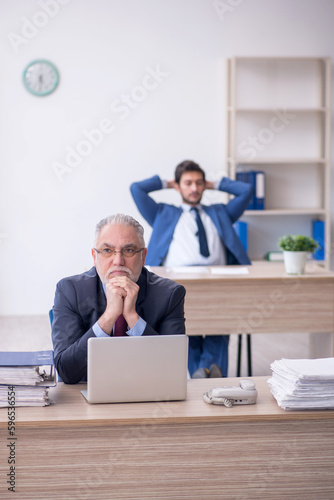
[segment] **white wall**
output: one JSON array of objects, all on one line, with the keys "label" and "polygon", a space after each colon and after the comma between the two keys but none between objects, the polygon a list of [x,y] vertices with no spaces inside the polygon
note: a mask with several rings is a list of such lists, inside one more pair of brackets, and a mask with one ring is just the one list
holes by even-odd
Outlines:
[{"label": "white wall", "polygon": [[[232,56],[263,55],[328,56],[334,59],[334,0],[220,0],[221,10],[219,16],[212,0],[0,0],[0,54],[1,66],[0,89],[0,243],[1,315],[45,314],[52,304],[56,281],[64,276],[81,272],[91,266],[90,248],[95,223],[106,215],[117,212],[130,213],[143,222],[129,194],[129,182],[157,173],[171,179],[176,164],[186,158],[194,159],[206,170],[210,178],[216,178],[225,171],[226,126],[225,59]],[[35,58],[48,58],[58,67],[61,79],[59,87],[52,95],[42,98],[31,96],[22,85],[22,71]],[[53,168],[55,162],[66,164],[66,156],[71,148],[76,149],[85,138],[84,131],[93,131],[107,118],[113,123],[113,132],[101,134],[100,141],[76,167],[58,177]],[[120,108],[117,102],[125,95],[132,95],[131,108]],[[161,73],[155,80],[147,75],[157,70]],[[178,198],[168,195],[168,200],[177,202]],[[144,223],[147,239],[151,233]],[[153,89],[143,92],[143,84]]]}]

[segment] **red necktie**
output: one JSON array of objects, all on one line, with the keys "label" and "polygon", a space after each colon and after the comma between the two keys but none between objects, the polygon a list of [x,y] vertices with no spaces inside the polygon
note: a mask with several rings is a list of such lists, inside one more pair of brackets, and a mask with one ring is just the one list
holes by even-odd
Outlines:
[{"label": "red necktie", "polygon": [[126,334],[127,328],[127,324],[122,314],[121,314],[116,321],[114,327],[114,336],[125,336]]}]

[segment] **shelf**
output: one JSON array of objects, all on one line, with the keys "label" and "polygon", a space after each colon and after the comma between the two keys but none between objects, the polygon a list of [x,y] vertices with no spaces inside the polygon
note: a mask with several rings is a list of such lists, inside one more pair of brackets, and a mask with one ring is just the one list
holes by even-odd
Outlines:
[{"label": "shelf", "polygon": [[323,223],[324,235],[318,234],[321,247],[325,248],[325,265],[329,267],[331,251],[330,223],[330,143],[331,133],[330,128],[331,108],[330,104],[331,72],[331,60],[326,57],[298,57],[242,56],[229,59],[227,65],[227,160],[228,174],[231,179],[236,179],[239,172],[264,171],[264,176],[238,175],[239,180],[252,182],[255,198],[257,190],[265,200],[265,210],[246,210],[243,214],[248,226],[248,254],[251,260],[261,258],[269,248],[276,248],[278,237],[283,234],[303,234],[312,236],[314,229],[313,221],[320,219]]},{"label": "shelf", "polygon": [[262,108],[256,107],[258,108],[244,107],[228,107],[228,112],[234,112],[267,113],[272,113],[276,111],[283,110],[287,113],[302,113],[325,112],[330,112],[329,108],[324,107],[298,108],[288,108],[283,105],[279,106],[267,108]]},{"label": "shelf", "polygon": [[241,57],[237,56],[233,58],[236,62],[249,61],[263,61],[261,62],[270,61],[268,62],[277,61],[317,61],[322,62],[325,60],[330,59],[325,57],[309,56],[239,56]]},{"label": "shelf", "polygon": [[243,216],[266,216],[299,215],[320,215],[324,216],[326,213],[325,209],[319,209],[303,208],[301,209],[276,209],[254,210],[246,210],[243,214]]},{"label": "shelf", "polygon": [[254,165],[259,164],[294,164],[298,165],[307,164],[326,164],[327,160],[323,158],[274,158],[259,158],[252,160],[243,159],[239,158],[231,159],[233,158],[227,158],[229,163]]}]

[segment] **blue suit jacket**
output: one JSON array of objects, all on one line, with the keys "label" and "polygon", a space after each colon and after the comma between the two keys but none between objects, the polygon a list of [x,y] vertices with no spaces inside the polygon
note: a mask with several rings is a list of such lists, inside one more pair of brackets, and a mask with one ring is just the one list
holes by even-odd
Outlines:
[{"label": "blue suit jacket", "polygon": [[[88,272],[62,279],[57,285],[55,295],[53,310],[52,337],[54,351],[55,365],[62,380],[66,383],[75,383],[86,378],[87,374],[87,342],[90,337],[95,337],[92,327],[104,312],[106,307],[106,298],[101,281],[94,267]],[[161,278],[144,268],[136,284],[140,286],[136,304],[136,311],[147,323],[143,335],[185,334],[184,302],[185,292],[184,287],[168,279]]]},{"label": "blue suit jacket", "polygon": [[[161,266],[171,243],[176,225],[182,212],[182,208],[163,203],[156,203],[149,195],[150,192],[162,189],[162,182],[158,175],[143,181],[133,183],[130,188],[134,200],[141,214],[152,227],[153,229],[148,248],[146,263],[153,266]],[[233,227],[233,225],[242,214],[248,205],[252,194],[252,188],[250,184],[245,183],[238,181],[233,181],[223,176],[218,189],[236,196],[226,204],[215,204],[208,206],[202,205],[203,210],[210,216],[226,249],[227,255],[227,264],[240,264],[245,265],[251,263],[244,248]]]}]

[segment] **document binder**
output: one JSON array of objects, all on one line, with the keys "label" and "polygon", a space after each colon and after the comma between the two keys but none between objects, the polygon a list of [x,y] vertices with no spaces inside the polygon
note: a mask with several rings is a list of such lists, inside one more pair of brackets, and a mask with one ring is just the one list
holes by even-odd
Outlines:
[{"label": "document binder", "polygon": [[247,210],[256,210],[256,175],[254,171],[250,171],[246,172],[246,182],[252,185],[253,191],[251,199],[247,208]]},{"label": "document binder", "polygon": [[256,171],[255,174],[255,208],[258,210],[263,210],[265,207],[265,173],[262,171]]},{"label": "document binder", "polygon": [[315,251],[313,255],[316,260],[324,260],[325,258],[325,225],[324,221],[320,220],[313,220],[312,223],[312,233],[313,239],[317,242],[319,246]]},{"label": "document binder", "polygon": [[242,221],[237,221],[233,226],[246,252],[247,252],[248,248],[248,226],[246,222]]},{"label": "document binder", "polygon": [[253,193],[251,199],[247,208],[247,210],[264,210],[265,206],[265,172],[258,170],[246,170],[239,170],[236,174],[236,180],[239,181],[251,184],[253,189]]},{"label": "document binder", "polygon": [[51,386],[56,385],[56,381],[53,351],[51,350],[42,351],[0,351],[0,385]]}]

